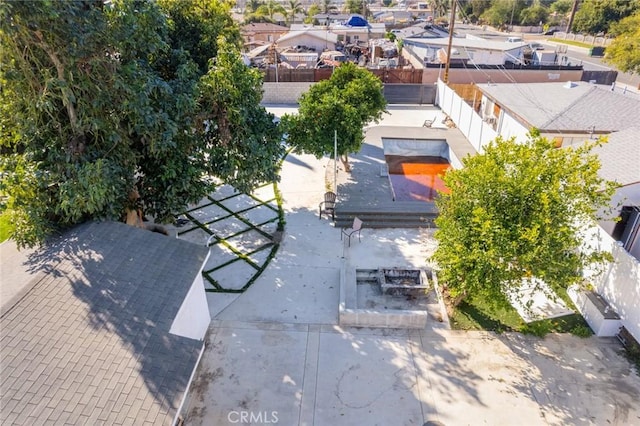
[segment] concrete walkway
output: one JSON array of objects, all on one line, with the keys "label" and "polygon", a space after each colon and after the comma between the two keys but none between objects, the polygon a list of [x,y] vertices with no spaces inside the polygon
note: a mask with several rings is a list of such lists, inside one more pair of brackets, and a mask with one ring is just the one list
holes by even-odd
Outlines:
[{"label": "concrete walkway", "polygon": [[[341,264],[346,261],[355,267],[402,266],[423,266],[435,247],[432,230],[390,229],[363,229],[361,242],[353,241],[349,249],[340,239],[340,232],[325,219],[318,220],[317,209],[325,189],[326,161],[303,155],[288,155],[283,167],[280,188],[284,199],[287,226],[277,255],[253,285],[242,294],[220,303],[211,299],[223,295],[209,294],[213,320],[207,338],[207,346],[189,396],[185,418],[187,425],[266,424],[299,425],[439,425],[640,424],[640,377],[632,370],[628,361],[619,355],[620,345],[614,339],[581,339],[568,335],[552,335],[543,340],[514,334],[497,335],[481,332],[458,332],[445,329],[440,322],[430,321],[425,329],[417,331],[343,328],[338,325],[339,277]],[[423,121],[434,116],[434,107],[394,107],[381,126],[414,127],[416,136],[424,132]],[[379,161],[364,153],[352,157],[354,163]],[[270,108],[277,116],[292,109]],[[340,174],[339,186],[351,178],[344,173]],[[376,141],[368,137],[366,142],[375,148]]]}]

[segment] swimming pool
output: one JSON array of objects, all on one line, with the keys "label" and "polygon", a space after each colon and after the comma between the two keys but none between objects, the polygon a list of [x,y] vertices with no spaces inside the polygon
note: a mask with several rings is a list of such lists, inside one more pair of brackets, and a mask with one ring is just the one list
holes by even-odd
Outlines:
[{"label": "swimming pool", "polygon": [[415,156],[385,155],[385,160],[388,166],[389,179],[391,186],[394,201],[432,201],[436,198],[438,191],[447,192],[448,190],[442,180],[442,177],[450,167],[449,161],[445,158],[437,156]]}]

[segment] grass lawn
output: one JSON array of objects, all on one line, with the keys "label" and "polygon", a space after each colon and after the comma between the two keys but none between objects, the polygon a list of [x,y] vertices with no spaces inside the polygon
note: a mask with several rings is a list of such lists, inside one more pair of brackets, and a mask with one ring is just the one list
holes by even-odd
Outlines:
[{"label": "grass lawn", "polygon": [[588,49],[595,46],[592,44],[587,43],[571,40],[567,40],[556,38],[550,38],[548,41],[571,45]]},{"label": "grass lawn", "polygon": [[541,320],[526,324],[514,308],[496,308],[483,299],[478,297],[471,300],[466,300],[456,307],[450,319],[452,328],[460,330],[483,330],[499,332],[513,331],[542,336],[550,332],[566,333],[568,332],[585,337],[592,334],[585,320],[578,314],[574,314],[546,320]]},{"label": "grass lawn", "polygon": [[8,239],[13,228],[9,218],[8,212],[5,209],[0,215],[0,243]]}]

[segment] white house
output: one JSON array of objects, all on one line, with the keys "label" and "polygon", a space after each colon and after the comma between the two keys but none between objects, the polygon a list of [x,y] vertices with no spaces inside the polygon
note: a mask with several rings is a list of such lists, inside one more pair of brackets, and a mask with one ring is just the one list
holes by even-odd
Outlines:
[{"label": "white house", "polygon": [[336,50],[336,46],[338,42],[338,36],[330,31],[326,28],[309,26],[305,28],[302,26],[295,26],[300,27],[304,29],[293,30],[279,38],[276,42],[279,49],[283,49],[287,47],[305,46],[309,48],[313,49],[317,52],[321,52],[327,50]]},{"label": "white house", "polygon": [[[459,54],[466,56],[471,67],[475,65],[503,65],[507,62],[519,63],[522,59],[524,43],[511,43],[453,37],[452,46]],[[411,52],[418,57],[423,58],[425,63],[439,63],[438,52],[443,49],[446,51],[448,46],[448,37],[428,38],[409,37],[404,39],[404,48]]]},{"label": "white house", "polygon": [[[485,146],[497,136],[523,138],[532,127],[538,128],[543,136],[556,141],[558,147],[582,143],[587,139],[608,134],[609,143],[595,150],[601,161],[601,177],[615,181],[620,185],[612,201],[612,207],[618,208],[622,222],[601,222],[584,237],[584,247],[593,246],[610,253],[614,259],[602,272],[585,271],[585,277],[593,286],[595,293],[571,293],[576,305],[598,335],[613,335],[623,325],[636,340],[640,341],[640,265],[638,253],[640,249],[640,211],[638,207],[640,200],[640,132],[637,124],[640,113],[640,97],[633,92],[622,93],[587,83],[546,83],[477,85],[476,99],[469,101],[464,99],[450,87],[438,80],[437,103],[453,121],[478,152],[483,152]],[[616,313],[617,319],[612,320],[604,317]],[[613,324],[610,328],[601,325],[611,320]]]}]

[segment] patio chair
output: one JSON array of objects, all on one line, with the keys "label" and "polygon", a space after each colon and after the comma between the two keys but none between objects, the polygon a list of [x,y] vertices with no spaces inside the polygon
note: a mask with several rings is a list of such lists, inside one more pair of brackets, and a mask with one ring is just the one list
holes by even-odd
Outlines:
[{"label": "patio chair", "polygon": [[331,214],[332,221],[335,221],[335,214],[336,194],[332,192],[326,192],[324,195],[324,201],[319,204],[319,219],[321,219],[323,213],[327,214]]},{"label": "patio chair", "polygon": [[359,241],[361,241],[360,238],[360,234],[363,222],[358,218],[354,216],[354,220],[352,226],[349,228],[343,228],[341,232],[341,241],[342,239],[342,235],[345,235],[348,239],[348,245],[350,248],[350,240],[351,236],[357,233]]}]

